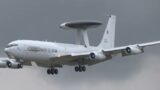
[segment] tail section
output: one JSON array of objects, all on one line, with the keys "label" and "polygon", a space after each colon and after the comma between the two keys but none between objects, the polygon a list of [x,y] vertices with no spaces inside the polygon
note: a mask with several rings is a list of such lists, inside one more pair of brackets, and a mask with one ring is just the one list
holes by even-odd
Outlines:
[{"label": "tail section", "polygon": [[107,28],[106,26],[106,28],[104,34],[100,43],[98,47],[107,49],[108,48],[113,48],[115,43],[115,30],[116,20],[116,16],[112,15],[109,17]]}]

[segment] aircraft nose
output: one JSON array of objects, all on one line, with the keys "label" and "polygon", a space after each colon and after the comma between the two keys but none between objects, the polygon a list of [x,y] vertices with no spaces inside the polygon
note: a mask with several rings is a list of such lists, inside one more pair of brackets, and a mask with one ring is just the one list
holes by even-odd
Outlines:
[{"label": "aircraft nose", "polygon": [[9,48],[5,48],[4,51],[8,56],[9,50]]},{"label": "aircraft nose", "polygon": [[4,51],[9,58],[12,58],[12,55],[9,49],[10,48],[5,48]]},{"label": "aircraft nose", "polygon": [[4,49],[5,53],[8,52],[8,48],[6,48]]}]

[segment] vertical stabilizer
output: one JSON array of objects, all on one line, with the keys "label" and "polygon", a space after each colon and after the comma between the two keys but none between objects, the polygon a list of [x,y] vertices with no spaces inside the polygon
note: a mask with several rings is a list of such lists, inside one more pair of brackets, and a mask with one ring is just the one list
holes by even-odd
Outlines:
[{"label": "vertical stabilizer", "polygon": [[109,18],[107,26],[104,32],[104,34],[100,43],[98,47],[102,48],[106,48],[104,49],[109,48],[113,48],[115,43],[115,31],[116,17],[115,15],[111,15]]}]

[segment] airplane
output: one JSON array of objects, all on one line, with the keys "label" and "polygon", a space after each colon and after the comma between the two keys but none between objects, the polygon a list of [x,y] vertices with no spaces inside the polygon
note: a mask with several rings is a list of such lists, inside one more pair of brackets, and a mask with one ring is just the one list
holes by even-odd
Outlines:
[{"label": "airplane", "polygon": [[[160,44],[160,41],[149,42],[145,43],[129,45],[117,47],[115,47],[115,36],[116,16],[114,15],[110,15],[108,21],[108,23],[104,32],[104,34],[100,43],[98,46],[91,46],[88,39],[87,30],[90,28],[94,28],[99,26],[103,24],[97,21],[86,21],[66,22],[61,24],[60,27],[61,28],[68,30],[76,30],[77,32],[77,37],[76,42],[75,44],[71,44],[52,42],[45,41],[29,40],[17,40],[10,42],[4,50],[5,54],[6,53],[7,57],[3,58],[0,58],[0,67],[5,68],[19,69],[23,67],[24,65],[28,66],[32,66],[32,62],[35,62],[38,66],[42,67],[47,68],[47,74],[50,75],[57,75],[58,73],[58,68],[62,68],[64,65],[73,66],[76,72],[85,72],[86,70],[86,66],[89,66],[104,62],[105,61],[109,60],[113,57],[117,55],[121,55],[122,57],[126,56],[135,55],[139,54],[144,53],[144,47]],[[83,35],[84,43],[82,44],[80,40],[80,35]]]}]

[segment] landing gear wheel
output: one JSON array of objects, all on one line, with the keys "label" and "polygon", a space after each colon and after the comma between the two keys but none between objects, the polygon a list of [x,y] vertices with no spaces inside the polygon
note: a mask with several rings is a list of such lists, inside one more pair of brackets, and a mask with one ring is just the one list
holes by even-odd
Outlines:
[{"label": "landing gear wheel", "polygon": [[54,69],[54,74],[58,74],[58,69]]},{"label": "landing gear wheel", "polygon": [[75,69],[76,72],[83,72],[81,71],[85,72],[86,71],[86,67],[84,66],[76,66]]},{"label": "landing gear wheel", "polygon": [[84,66],[82,66],[82,71],[85,72],[86,71],[86,67]]},{"label": "landing gear wheel", "polygon": [[54,69],[50,69],[51,74],[54,75]]},{"label": "landing gear wheel", "polygon": [[58,69],[47,69],[47,74],[50,75],[50,74],[55,75],[53,74],[57,75],[58,73]]},{"label": "landing gear wheel", "polygon": [[49,69],[47,69],[47,74],[50,75],[51,74],[51,70]]},{"label": "landing gear wheel", "polygon": [[82,72],[82,68],[83,67],[79,66],[79,72]]},{"label": "landing gear wheel", "polygon": [[79,67],[77,65],[75,68],[76,73],[77,72],[79,71]]}]

